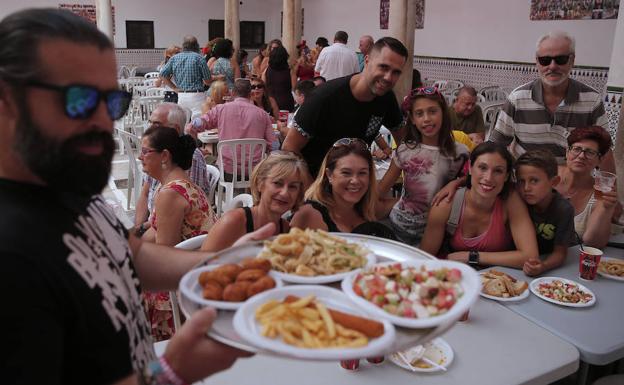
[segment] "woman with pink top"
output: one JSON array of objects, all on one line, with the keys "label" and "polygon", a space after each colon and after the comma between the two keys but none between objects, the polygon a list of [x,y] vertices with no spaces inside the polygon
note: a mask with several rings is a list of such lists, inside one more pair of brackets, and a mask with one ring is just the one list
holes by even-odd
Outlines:
[{"label": "woman with pink top", "polygon": [[[426,229],[419,247],[426,252],[453,260],[468,263],[475,266],[492,265],[507,266],[521,269],[527,259],[538,257],[538,251],[534,227],[524,203],[513,187],[511,176],[513,159],[510,153],[503,146],[490,142],[485,142],[476,147],[470,157],[470,172],[465,189],[459,189],[452,203],[444,201],[430,209]],[[447,247],[442,247],[445,242]]]}]

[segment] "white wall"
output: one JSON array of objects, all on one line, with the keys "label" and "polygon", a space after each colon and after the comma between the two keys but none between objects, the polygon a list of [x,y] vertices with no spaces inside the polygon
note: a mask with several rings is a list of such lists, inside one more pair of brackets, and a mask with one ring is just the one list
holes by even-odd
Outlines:
[{"label": "white wall", "polygon": [[[529,21],[530,0],[427,0],[425,7],[425,29],[415,31],[414,55],[528,62],[533,62],[535,40],[542,34],[553,29],[563,29],[573,34],[577,40],[577,65],[609,67],[616,24],[616,20],[540,21]],[[126,45],[125,20],[154,20],[156,47],[166,47],[175,43],[179,44],[186,33],[196,35],[201,45],[208,39],[208,18],[223,19],[224,0],[112,0],[116,10],[116,46],[123,49]],[[340,29],[350,33],[349,46],[357,50],[359,36],[370,33],[375,39],[388,34],[388,30],[379,30],[379,0],[301,0],[305,11],[304,36],[312,46],[318,36],[325,36],[331,41],[335,32]],[[267,41],[279,36],[282,0],[243,0],[240,10],[240,20],[265,21],[265,37]],[[28,6],[57,6],[60,2],[93,4],[95,0],[27,0]],[[0,17],[24,7],[23,0],[1,0]]]}]

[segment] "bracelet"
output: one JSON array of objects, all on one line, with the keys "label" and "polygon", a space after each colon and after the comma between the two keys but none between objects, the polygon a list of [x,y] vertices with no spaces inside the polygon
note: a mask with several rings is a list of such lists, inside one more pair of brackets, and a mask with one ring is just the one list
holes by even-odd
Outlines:
[{"label": "bracelet", "polygon": [[186,383],[174,372],[165,359],[163,355],[159,360],[152,361],[140,372],[139,379],[139,383],[142,385],[186,385]]}]

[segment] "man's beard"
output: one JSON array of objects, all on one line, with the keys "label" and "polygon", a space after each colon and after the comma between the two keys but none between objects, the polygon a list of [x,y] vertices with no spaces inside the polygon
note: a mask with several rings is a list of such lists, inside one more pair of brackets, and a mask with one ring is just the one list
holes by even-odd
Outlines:
[{"label": "man's beard", "polygon": [[[16,129],[14,149],[28,168],[51,188],[62,193],[73,193],[87,198],[100,193],[107,183],[111,170],[111,162],[114,154],[115,144],[111,134],[103,131],[91,131],[71,137],[61,142],[45,135],[41,130],[32,120],[26,108],[20,108],[20,119]],[[95,156],[83,154],[78,149],[80,145],[99,144],[103,147],[102,154]]]},{"label": "man's beard", "polygon": [[555,87],[565,83],[569,78],[569,73],[558,72],[562,75],[561,76],[558,80],[554,81],[547,79],[547,75],[546,74],[541,76],[542,80],[543,83],[551,87]]}]

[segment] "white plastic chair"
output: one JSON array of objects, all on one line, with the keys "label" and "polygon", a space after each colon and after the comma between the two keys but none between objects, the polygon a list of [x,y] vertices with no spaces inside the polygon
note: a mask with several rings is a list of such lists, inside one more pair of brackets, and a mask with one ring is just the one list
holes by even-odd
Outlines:
[{"label": "white plastic chair", "polygon": [[158,80],[158,78],[146,78],[143,83],[144,86],[147,87],[156,87],[156,83]]},{"label": "white plastic chair", "polygon": [[164,94],[166,90],[165,88],[159,87],[154,87],[152,88],[148,88],[145,92],[146,96],[149,97],[163,97],[164,99]]},{"label": "white plastic chair", "polygon": [[502,108],[505,103],[501,101],[500,103],[492,104],[483,109],[483,117],[485,125],[486,131],[486,137],[489,132],[495,125],[498,114]]},{"label": "white plastic chair", "polygon": [[215,199],[215,193],[220,177],[220,172],[218,168],[212,165],[206,165],[208,177],[209,177],[209,192],[208,201],[216,204]]},{"label": "white plastic chair", "polygon": [[191,122],[192,114],[193,114],[191,109],[190,108],[181,106],[185,112],[186,114],[186,123],[190,123]]},{"label": "white plastic chair", "polygon": [[132,206],[135,209],[141,189],[142,183],[142,171],[139,165],[138,157],[141,147],[141,141],[138,136],[123,130],[118,130],[117,132],[121,139],[128,154],[128,167],[127,190],[127,195],[126,210],[130,210]]},{"label": "white plastic chair", "polygon": [[484,102],[497,101],[505,101],[507,97],[507,93],[503,89],[498,86],[487,86],[489,87],[484,87],[479,90],[478,94],[483,96]]},{"label": "white plastic chair", "polygon": [[445,80],[437,80],[433,82],[432,87],[436,88],[440,91],[446,88],[447,81]]},{"label": "white plastic chair", "polygon": [[145,80],[146,79],[150,79],[155,78],[157,79],[160,75],[159,74],[159,72],[149,72],[144,75]]},{"label": "white plastic chair", "polygon": [[[203,234],[183,241],[177,244],[175,248],[186,250],[195,250],[199,249],[206,238],[208,234]],[[181,319],[179,305],[177,298],[177,295],[175,291],[170,291],[169,294],[172,311],[173,315],[174,325],[176,332],[179,331],[181,324]]]},{"label": "white plastic chair", "polygon": [[[218,165],[220,173],[220,177],[217,189],[217,216],[221,215],[223,206],[228,204],[234,197],[234,189],[246,189],[250,187],[250,176],[254,166],[254,154],[259,151],[264,155],[266,152],[266,141],[263,139],[235,139],[231,140],[220,141],[217,145],[218,159]],[[232,163],[232,181],[226,181],[223,166],[223,156],[225,147],[230,151]]]},{"label": "white plastic chair", "polygon": [[236,196],[228,203],[227,208],[223,211],[229,211],[233,209],[244,207],[253,207],[253,196],[250,194],[244,193]]},{"label": "white plastic chair", "polygon": [[164,100],[164,95],[162,96],[146,96],[139,98],[139,102],[140,106],[142,121],[148,121],[151,114]]}]

